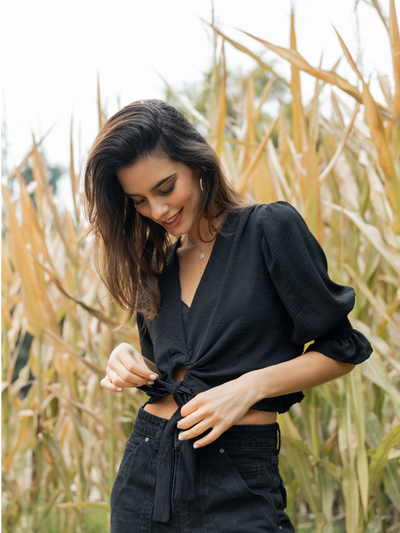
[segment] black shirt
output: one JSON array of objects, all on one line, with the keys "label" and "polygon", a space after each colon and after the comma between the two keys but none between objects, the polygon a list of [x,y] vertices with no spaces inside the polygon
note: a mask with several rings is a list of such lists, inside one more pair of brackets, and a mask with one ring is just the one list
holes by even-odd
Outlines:
[{"label": "black shirt", "polygon": [[181,305],[182,319],[184,331],[186,337],[186,324],[188,317],[190,308],[187,305],[184,301],[181,301]]},{"label": "black shirt", "polygon": [[[268,204],[259,204],[239,212],[229,212],[217,237],[208,262],[183,325],[182,308],[177,249],[180,238],[173,244],[173,256],[160,278],[161,307],[155,319],[146,321],[147,331],[143,333],[143,316],[137,315],[142,354],[154,362],[162,374],[153,385],[138,387],[150,396],[149,404],[171,393],[179,407],[165,427],[165,439],[172,438],[174,425],[181,418],[179,409],[198,393],[237,378],[247,372],[288,361],[302,354],[306,343],[314,341],[305,351],[316,351],[339,361],[358,364],[366,360],[372,352],[371,345],[364,335],[352,328],[347,316],[356,304],[354,288],[333,283],[328,274],[326,257],[321,247],[296,209],[287,202],[280,201]],[[183,499],[194,499],[192,483],[194,471],[192,440],[183,441],[180,463],[181,482],[176,490],[176,497]],[[283,413],[305,397],[302,391],[261,400],[253,405],[254,409]],[[169,476],[173,459],[160,453],[158,474]],[[156,490],[159,518],[165,520],[169,514],[168,504],[161,505],[162,493]],[[187,369],[182,382],[173,382],[173,370],[183,364]]]}]

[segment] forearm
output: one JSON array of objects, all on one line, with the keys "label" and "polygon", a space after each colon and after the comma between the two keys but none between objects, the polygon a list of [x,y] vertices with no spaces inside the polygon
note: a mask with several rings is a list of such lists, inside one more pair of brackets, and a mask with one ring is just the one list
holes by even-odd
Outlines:
[{"label": "forearm", "polygon": [[309,352],[293,360],[265,368],[249,372],[236,379],[229,381],[198,394],[181,408],[181,414],[183,418],[177,425],[179,429],[185,430],[178,436],[182,440],[196,438],[210,428],[212,429],[206,436],[193,443],[194,447],[203,446],[211,443],[230,427],[236,424],[256,402],[262,399],[295,392],[315,386],[336,378],[350,371],[355,366],[338,362],[318,352]]},{"label": "forearm", "polygon": [[340,362],[315,351],[310,351],[292,360],[257,370],[249,372],[241,376],[239,380],[247,388],[248,386],[254,395],[254,403],[264,398],[268,398],[305,390],[332,380],[345,374],[351,371],[356,365]]}]

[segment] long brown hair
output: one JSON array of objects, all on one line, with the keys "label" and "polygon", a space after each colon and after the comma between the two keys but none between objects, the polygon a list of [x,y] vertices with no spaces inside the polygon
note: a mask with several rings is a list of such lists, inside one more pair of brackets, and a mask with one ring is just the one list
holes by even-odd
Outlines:
[{"label": "long brown hair", "polygon": [[238,195],[225,177],[220,161],[216,153],[186,117],[172,105],[160,100],[140,100],[127,105],[110,118],[100,130],[88,155],[84,179],[84,210],[90,225],[85,235],[93,234],[94,263],[100,277],[119,306],[128,312],[121,326],[126,325],[136,310],[149,319],[156,317],[160,304],[158,279],[171,256],[171,236],[163,226],[139,214],[135,208],[133,200],[125,195],[116,175],[118,170],[132,165],[144,157],[167,157],[172,161],[181,162],[200,172],[203,187],[197,229],[199,239],[200,220],[205,217],[212,232],[216,232],[213,219],[213,213],[244,209],[250,204]]}]

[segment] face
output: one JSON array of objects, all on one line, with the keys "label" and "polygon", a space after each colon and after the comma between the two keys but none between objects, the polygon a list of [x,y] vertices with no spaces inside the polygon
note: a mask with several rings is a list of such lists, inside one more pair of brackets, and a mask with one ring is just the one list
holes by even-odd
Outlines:
[{"label": "face", "polygon": [[198,171],[190,168],[183,163],[171,161],[167,158],[159,158],[153,157],[140,160],[131,166],[120,169],[115,173],[126,195],[133,199],[137,209],[141,215],[149,218],[165,227],[169,233],[175,236],[183,235],[192,229],[198,217],[201,193],[199,182],[199,175]]}]

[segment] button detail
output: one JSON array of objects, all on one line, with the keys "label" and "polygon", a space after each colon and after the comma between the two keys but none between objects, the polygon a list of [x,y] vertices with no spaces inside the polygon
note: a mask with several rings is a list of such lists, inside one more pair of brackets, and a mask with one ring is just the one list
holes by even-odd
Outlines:
[{"label": "button detail", "polygon": [[148,436],[147,438],[146,436],[145,441],[148,442],[149,440]]},{"label": "button detail", "polygon": [[220,453],[224,453],[224,449],[222,447],[219,451]]},{"label": "button detail", "polygon": [[282,530],[284,528],[281,526],[279,526],[279,529]]}]

